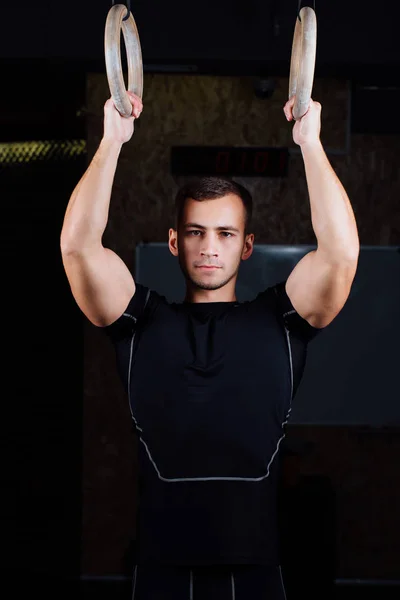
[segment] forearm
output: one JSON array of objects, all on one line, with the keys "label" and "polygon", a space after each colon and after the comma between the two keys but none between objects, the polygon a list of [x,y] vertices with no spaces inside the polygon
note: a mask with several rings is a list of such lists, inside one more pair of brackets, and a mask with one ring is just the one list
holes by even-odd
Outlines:
[{"label": "forearm", "polygon": [[63,252],[78,252],[100,243],[107,224],[113,181],[122,144],[109,141],[103,139],[89,166],[72,193],[66,210],[61,235],[61,247]]},{"label": "forearm", "polygon": [[330,164],[320,141],[310,144],[301,145],[310,200],[312,225],[318,242],[318,249],[323,251],[334,260],[344,258],[353,258],[358,256],[359,248],[359,240],[355,217],[349,199],[345,190]]}]

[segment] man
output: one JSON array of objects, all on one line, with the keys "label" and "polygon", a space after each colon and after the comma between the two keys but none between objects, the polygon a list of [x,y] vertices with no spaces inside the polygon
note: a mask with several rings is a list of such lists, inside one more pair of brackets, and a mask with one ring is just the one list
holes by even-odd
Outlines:
[{"label": "man", "polygon": [[[97,153],[72,194],[66,213],[61,236],[62,259],[74,298],[91,323],[104,329],[115,345],[118,364],[139,438],[140,494],[137,526],[138,558],[134,574],[133,588],[134,600],[233,600],[285,599],[279,563],[276,502],[278,449],[304,367],[308,342],[337,316],[348,298],[357,267],[359,248],[357,228],[348,197],[329,163],[319,140],[321,106],[312,100],[307,114],[293,126],[293,138],[302,150],[310,198],[312,222],[319,248],[305,256],[295,267],[287,280],[262,292],[251,302],[237,303],[234,289],[240,263],[251,256],[255,239],[250,229],[252,201],[247,189],[227,179],[204,178],[188,184],[178,192],[175,228],[169,230],[169,250],[177,257],[186,281],[186,295],[183,302],[170,304],[156,292],[134,282],[131,273],[117,255],[102,245],[102,236],[106,226],[113,179],[121,146],[133,135],[134,122],[144,108],[139,98],[130,93],[132,117],[122,119],[109,98],[104,107],[104,134]],[[284,107],[285,116],[291,122],[294,97]]]}]

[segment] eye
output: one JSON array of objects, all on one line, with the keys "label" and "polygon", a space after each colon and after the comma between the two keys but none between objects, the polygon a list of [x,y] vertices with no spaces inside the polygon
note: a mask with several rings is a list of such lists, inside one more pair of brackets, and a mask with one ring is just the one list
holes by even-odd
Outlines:
[{"label": "eye", "polygon": [[187,232],[189,233],[188,234],[195,237],[198,237],[197,233],[198,234],[200,234],[200,236],[202,232],[199,230],[191,230]]},{"label": "eye", "polygon": [[224,237],[229,238],[227,237],[232,237],[232,233],[228,232],[221,232],[221,235]]}]

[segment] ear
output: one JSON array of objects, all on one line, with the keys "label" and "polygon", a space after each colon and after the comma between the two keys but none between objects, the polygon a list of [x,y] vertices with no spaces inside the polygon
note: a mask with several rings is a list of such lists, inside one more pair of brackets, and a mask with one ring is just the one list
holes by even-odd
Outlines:
[{"label": "ear", "polygon": [[254,243],[254,234],[249,234],[245,236],[245,240],[241,258],[243,260],[247,260],[251,255],[253,251]]},{"label": "ear", "polygon": [[168,243],[170,252],[175,256],[178,256],[178,248],[177,231],[171,228],[169,230],[169,241]]}]

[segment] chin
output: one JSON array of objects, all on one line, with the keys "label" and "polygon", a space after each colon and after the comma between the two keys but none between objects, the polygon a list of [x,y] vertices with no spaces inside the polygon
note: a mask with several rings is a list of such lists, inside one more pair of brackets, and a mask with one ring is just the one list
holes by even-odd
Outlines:
[{"label": "chin", "polygon": [[210,278],[205,278],[191,277],[187,277],[187,280],[194,286],[200,289],[212,291],[220,289],[227,285],[231,281],[233,277],[237,274],[235,273],[227,278],[226,277],[222,279],[220,277],[218,280]]},{"label": "chin", "polygon": [[225,284],[224,282],[222,283],[202,282],[204,281],[200,282],[196,281],[198,282],[193,282],[196,287],[200,289],[212,291],[217,290],[224,286]]}]

